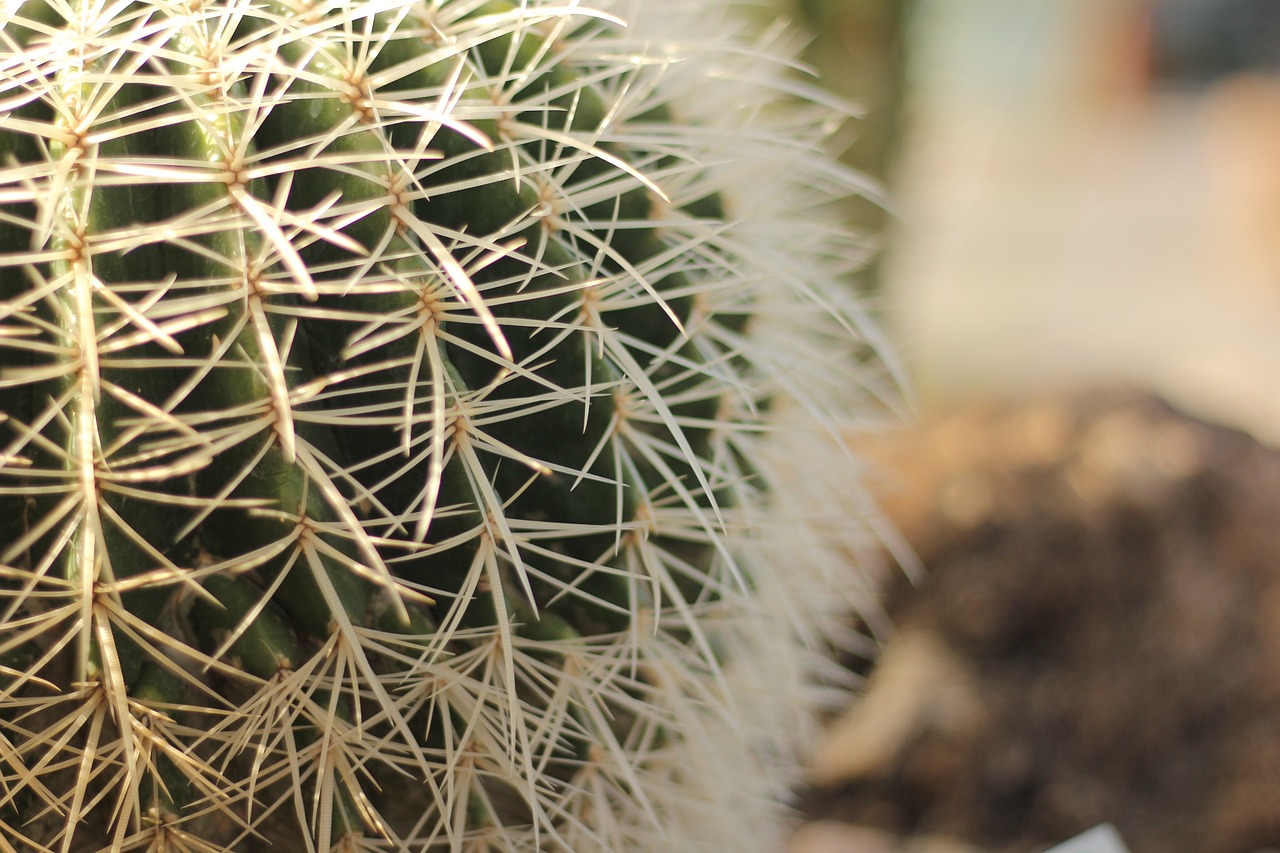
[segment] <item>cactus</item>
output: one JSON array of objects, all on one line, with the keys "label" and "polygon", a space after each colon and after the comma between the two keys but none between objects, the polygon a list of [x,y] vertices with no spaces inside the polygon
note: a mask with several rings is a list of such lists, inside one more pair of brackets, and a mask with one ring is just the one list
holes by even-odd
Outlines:
[{"label": "cactus", "polygon": [[787,51],[737,29],[725,3],[520,0],[2,0],[0,24],[0,850],[772,850],[781,843],[787,790],[836,670],[828,661],[849,609],[866,605],[848,556],[870,540],[853,467],[838,441],[885,393],[873,335],[839,283],[862,251],[827,210],[854,182],[819,153],[833,115],[788,74]]}]

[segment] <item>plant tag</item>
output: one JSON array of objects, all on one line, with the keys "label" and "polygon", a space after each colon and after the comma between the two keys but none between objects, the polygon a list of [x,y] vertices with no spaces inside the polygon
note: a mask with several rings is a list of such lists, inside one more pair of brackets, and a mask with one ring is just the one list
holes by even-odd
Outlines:
[{"label": "plant tag", "polygon": [[1100,825],[1045,852],[1047,853],[1130,853],[1114,826],[1108,823]]}]

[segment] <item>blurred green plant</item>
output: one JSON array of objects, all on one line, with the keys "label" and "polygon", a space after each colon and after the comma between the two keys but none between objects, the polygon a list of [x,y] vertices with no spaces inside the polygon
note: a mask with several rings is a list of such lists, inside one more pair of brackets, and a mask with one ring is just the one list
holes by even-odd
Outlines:
[{"label": "blurred green plant", "polygon": [[[907,65],[908,31],[915,0],[778,0],[782,12],[794,15],[813,36],[802,56],[820,73],[823,85],[854,103],[861,112],[860,120],[849,126],[848,132],[854,134],[837,152],[842,161],[887,188],[891,184],[906,130],[908,86]],[[846,204],[851,225],[867,234],[883,236],[892,223],[882,195],[870,194],[850,198]],[[878,253],[858,275],[858,280],[869,292],[879,289],[881,269]]]}]

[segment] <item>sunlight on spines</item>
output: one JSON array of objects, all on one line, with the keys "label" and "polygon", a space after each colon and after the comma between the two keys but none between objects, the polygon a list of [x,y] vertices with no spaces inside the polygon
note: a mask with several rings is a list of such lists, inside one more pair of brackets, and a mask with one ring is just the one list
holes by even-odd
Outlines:
[{"label": "sunlight on spines", "polygon": [[61,851],[778,850],[788,796],[818,715],[846,680],[833,662],[852,615],[870,607],[860,566],[878,532],[844,439],[893,415],[896,374],[844,276],[867,257],[866,244],[842,230],[832,203],[861,186],[822,153],[840,112],[803,79],[784,30],[752,31],[723,2],[495,0],[183,0],[2,0],[0,37],[0,835],[12,849]]}]

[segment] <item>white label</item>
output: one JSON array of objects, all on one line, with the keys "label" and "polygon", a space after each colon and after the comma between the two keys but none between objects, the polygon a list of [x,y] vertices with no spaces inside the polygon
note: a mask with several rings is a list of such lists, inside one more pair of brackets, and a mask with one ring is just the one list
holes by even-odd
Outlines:
[{"label": "white label", "polygon": [[1129,853],[1128,849],[1124,843],[1115,827],[1110,824],[1103,824],[1053,848],[1045,853]]}]

